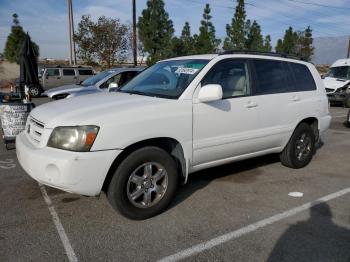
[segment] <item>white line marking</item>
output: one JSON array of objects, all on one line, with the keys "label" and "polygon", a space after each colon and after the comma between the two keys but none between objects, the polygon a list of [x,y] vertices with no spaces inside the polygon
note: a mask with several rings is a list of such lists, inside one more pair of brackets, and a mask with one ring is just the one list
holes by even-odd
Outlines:
[{"label": "white line marking", "polygon": [[346,131],[335,129],[328,129],[328,130],[339,133],[344,134],[350,134],[350,131]]},{"label": "white line marking", "polygon": [[12,169],[16,167],[16,164],[15,164],[13,159],[8,159],[0,161],[0,168],[5,169]]},{"label": "white line marking", "polygon": [[328,195],[311,202],[302,205],[297,207],[275,215],[244,227],[242,228],[217,237],[211,240],[193,246],[187,249],[178,252],[174,254],[158,260],[158,262],[164,262],[177,261],[191,256],[212,248],[219,245],[238,238],[242,236],[257,230],[261,228],[284,219],[297,214],[321,203],[326,202],[344,195],[350,193],[350,187]]},{"label": "white line marking", "polygon": [[342,115],[338,116],[334,116],[331,118],[346,118],[348,116],[346,115]]},{"label": "white line marking", "polygon": [[68,258],[70,262],[77,262],[78,260],[72,247],[64,229],[62,224],[61,223],[58,215],[54,207],[50,198],[47,193],[45,186],[39,183],[39,187],[41,191],[43,197],[47,205],[53,221],[55,225]]}]

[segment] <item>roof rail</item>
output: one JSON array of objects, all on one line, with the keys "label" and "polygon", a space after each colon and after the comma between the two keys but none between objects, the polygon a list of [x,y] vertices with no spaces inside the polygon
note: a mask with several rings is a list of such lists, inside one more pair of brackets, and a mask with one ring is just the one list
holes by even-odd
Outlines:
[{"label": "roof rail", "polygon": [[269,56],[286,58],[298,60],[306,61],[306,60],[300,57],[289,55],[285,53],[268,52],[249,50],[230,50],[219,53],[219,55],[234,54],[245,54],[260,55]]}]

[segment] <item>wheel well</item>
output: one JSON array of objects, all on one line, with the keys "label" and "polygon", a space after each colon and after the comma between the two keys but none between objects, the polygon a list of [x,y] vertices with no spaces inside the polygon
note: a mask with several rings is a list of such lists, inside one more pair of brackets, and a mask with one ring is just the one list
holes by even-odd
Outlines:
[{"label": "wheel well", "polygon": [[176,140],[172,138],[164,137],[159,138],[154,138],[141,141],[128,146],[119,154],[112,164],[108,172],[103,185],[102,190],[106,191],[109,184],[113,176],[115,171],[118,166],[129,154],[138,149],[148,146],[153,146],[158,147],[164,150],[170,154],[176,162],[179,170],[182,175],[182,179],[185,180],[186,172],[186,161],[185,161],[183,149],[180,143]]},{"label": "wheel well", "polygon": [[298,125],[302,124],[300,123],[305,123],[311,126],[314,132],[316,141],[318,141],[319,137],[318,120],[317,118],[313,117],[308,117],[310,118],[303,119]]}]

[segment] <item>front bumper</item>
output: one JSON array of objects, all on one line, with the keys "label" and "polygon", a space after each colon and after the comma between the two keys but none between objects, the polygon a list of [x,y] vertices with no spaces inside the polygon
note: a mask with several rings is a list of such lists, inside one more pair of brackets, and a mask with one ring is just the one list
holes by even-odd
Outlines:
[{"label": "front bumper", "polygon": [[46,147],[40,148],[35,147],[28,139],[26,134],[23,132],[16,137],[16,150],[18,161],[25,171],[34,179],[43,184],[69,192],[90,196],[95,196],[99,194],[109,169],[121,150],[111,150],[92,152],[73,152]]}]

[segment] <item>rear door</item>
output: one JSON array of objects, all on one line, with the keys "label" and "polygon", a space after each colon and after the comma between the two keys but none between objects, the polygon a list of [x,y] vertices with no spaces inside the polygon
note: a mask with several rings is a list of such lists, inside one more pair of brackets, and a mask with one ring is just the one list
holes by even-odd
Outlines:
[{"label": "rear door", "polygon": [[62,79],[62,85],[72,84],[76,84],[77,82],[78,77],[76,76],[76,72],[74,68],[66,68],[62,69],[63,74]]},{"label": "rear door", "polygon": [[43,88],[46,89],[56,87],[62,85],[61,79],[62,73],[60,69],[58,68],[47,68],[44,76],[43,77]]},{"label": "rear door", "polygon": [[300,113],[303,109],[301,106],[301,102],[304,98],[302,94],[293,92],[294,84],[294,78],[287,62],[277,60],[261,59],[253,59],[254,79],[256,86],[256,94],[260,97],[259,120],[261,133],[264,137],[263,143],[266,149],[278,148],[285,145],[294,129],[296,124],[296,119],[299,119]]}]

